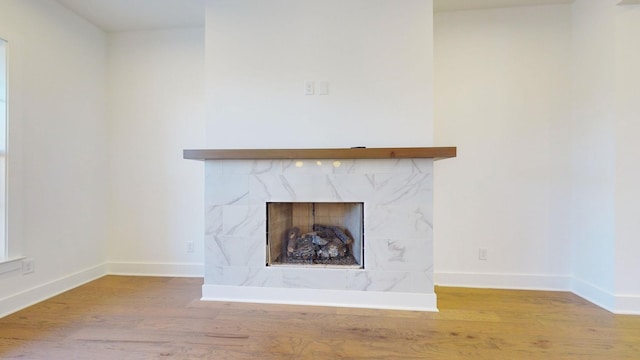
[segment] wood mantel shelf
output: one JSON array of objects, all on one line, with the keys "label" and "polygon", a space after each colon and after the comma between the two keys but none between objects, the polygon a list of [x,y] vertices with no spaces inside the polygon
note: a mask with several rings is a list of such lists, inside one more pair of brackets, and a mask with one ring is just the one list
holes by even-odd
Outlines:
[{"label": "wood mantel shelf", "polygon": [[413,158],[447,158],[456,157],[457,151],[457,147],[417,147],[395,148],[359,148],[334,148],[312,149],[187,149],[183,151],[183,155],[184,159],[196,160],[247,160],[270,159],[390,159]]}]

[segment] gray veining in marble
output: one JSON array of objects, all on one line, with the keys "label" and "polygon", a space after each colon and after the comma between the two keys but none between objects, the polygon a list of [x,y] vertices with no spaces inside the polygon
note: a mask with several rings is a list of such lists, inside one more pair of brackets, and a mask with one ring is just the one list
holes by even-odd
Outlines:
[{"label": "gray veining in marble", "polygon": [[[433,164],[432,159],[332,160],[303,160],[206,160],[205,179],[206,183],[205,202],[206,225],[205,232],[205,284],[280,288],[297,288],[424,293],[433,293],[433,178],[432,174]],[[266,267],[266,202],[364,202],[365,251],[364,269],[333,269],[306,267]]]}]

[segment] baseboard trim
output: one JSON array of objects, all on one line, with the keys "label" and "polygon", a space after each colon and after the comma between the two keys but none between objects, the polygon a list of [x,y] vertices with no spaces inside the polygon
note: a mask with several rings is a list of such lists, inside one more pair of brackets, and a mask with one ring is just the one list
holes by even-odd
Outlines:
[{"label": "baseboard trim", "polygon": [[488,288],[514,290],[569,291],[602,308],[615,314],[628,315],[640,315],[640,295],[615,295],[601,288],[581,279],[570,276],[560,275],[501,274],[485,273],[457,273],[437,272],[433,275],[437,286],[445,286],[475,288]]},{"label": "baseboard trim", "polygon": [[616,314],[625,315],[640,315],[640,295],[616,295],[616,304],[615,308],[613,312]]},{"label": "baseboard trim", "polygon": [[101,264],[60,278],[34,287],[9,296],[4,298],[0,299],[0,318],[28,307],[72,289],[107,275],[107,268],[106,264]]},{"label": "baseboard trim", "polygon": [[357,291],[315,289],[293,288],[277,288],[215,285],[205,284],[202,288],[202,301],[209,301],[240,302],[255,303],[303,305],[341,307],[420,311],[429,311],[434,312],[438,311],[436,294],[405,293],[385,292]]},{"label": "baseboard trim", "polygon": [[518,290],[540,290],[563,291],[570,291],[571,287],[571,277],[564,275],[515,274],[477,273],[466,273],[436,272],[434,276],[435,285],[444,286],[478,288],[511,289]]},{"label": "baseboard trim", "polygon": [[[426,311],[437,311],[437,299],[435,294],[352,291],[309,289],[273,288],[202,285],[202,301],[220,301],[266,303],[384,309]],[[436,272],[434,276],[436,285],[475,288],[485,288],[534,290],[569,291],[615,314],[640,315],[640,295],[616,295],[580,279],[562,275],[496,274],[456,273]],[[77,287],[106,275],[147,276],[188,277],[203,277],[204,265],[191,263],[139,263],[111,262],[92,267],[0,299],[0,318]]]},{"label": "baseboard trim", "polygon": [[575,294],[594,304],[611,312],[615,313],[616,296],[606,290],[579,278],[574,277],[572,280],[571,291]]},{"label": "baseboard trim", "polygon": [[142,263],[120,262],[108,262],[108,274],[113,275],[142,276],[182,277],[204,277],[204,265],[201,263]]}]

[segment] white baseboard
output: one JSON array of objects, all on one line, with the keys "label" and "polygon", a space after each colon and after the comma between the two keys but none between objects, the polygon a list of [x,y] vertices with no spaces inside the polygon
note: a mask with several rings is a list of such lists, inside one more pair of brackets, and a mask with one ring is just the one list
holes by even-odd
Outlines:
[{"label": "white baseboard", "polygon": [[575,294],[594,304],[603,308],[611,312],[615,312],[615,304],[616,300],[615,295],[597,286],[578,278],[572,277],[571,291]]},{"label": "white baseboard", "polygon": [[615,308],[613,312],[616,314],[627,315],[640,315],[640,295],[616,295],[616,304]]},{"label": "white baseboard", "polygon": [[434,281],[436,285],[443,286],[479,288],[511,289],[528,290],[570,291],[571,287],[571,277],[564,275],[548,275],[526,274],[506,274],[484,273],[464,273],[436,272],[434,275]]},{"label": "white baseboard", "polygon": [[77,287],[106,275],[156,276],[179,277],[203,277],[204,269],[203,264],[183,264],[175,263],[171,264],[153,263],[104,263],[60,278],[32,288],[0,299],[0,318]]},{"label": "white baseboard", "polygon": [[113,275],[146,276],[188,277],[204,277],[204,265],[200,263],[141,263],[119,262],[108,262],[108,274]]},{"label": "white baseboard", "polygon": [[[309,305],[427,311],[437,311],[437,300],[434,294],[325,290],[278,288],[276,292],[271,288],[204,285],[202,300]],[[462,287],[536,290],[569,291],[613,313],[622,314],[640,315],[640,295],[615,295],[583,280],[563,275],[554,276],[546,275],[508,274],[447,273],[439,272],[434,274],[436,285]],[[92,267],[0,299],[0,318],[106,275],[155,276],[202,277],[204,273],[204,264],[182,263],[135,263],[111,262]]]},{"label": "white baseboard", "polygon": [[327,290],[321,289],[252,287],[238,286],[209,285],[205,284],[202,288],[202,300],[209,301],[241,302],[258,303],[303,305],[383,309],[420,311],[437,311],[437,303],[436,294],[404,293],[360,291]]},{"label": "white baseboard", "polygon": [[0,318],[40,302],[64,292],[104,276],[108,273],[106,264],[102,264],[81,271],[43,284],[0,299]]},{"label": "white baseboard", "polygon": [[640,315],[640,295],[616,295],[592,284],[572,276],[558,275],[503,274],[481,273],[457,273],[435,272],[434,277],[436,285],[473,288],[489,288],[513,290],[536,290],[559,291],[569,291],[602,308],[616,314]]}]

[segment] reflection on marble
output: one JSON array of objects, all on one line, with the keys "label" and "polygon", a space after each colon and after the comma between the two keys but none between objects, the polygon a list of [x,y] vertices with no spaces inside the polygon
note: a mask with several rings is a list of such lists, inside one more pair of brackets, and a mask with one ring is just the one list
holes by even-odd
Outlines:
[{"label": "reflection on marble", "polygon": [[[432,159],[342,160],[326,159],[320,160],[206,160],[206,175],[205,284],[213,285],[365,291],[433,294],[433,256],[432,225],[433,192]],[[286,266],[266,267],[266,202],[364,202],[365,230],[365,250],[364,269],[332,269]]]},{"label": "reflection on marble", "polygon": [[421,272],[431,268],[432,266],[431,262],[424,260],[431,257],[433,246],[430,235],[429,239],[403,238],[379,238],[367,237],[365,256],[365,263],[368,268],[386,271],[404,271]]}]

